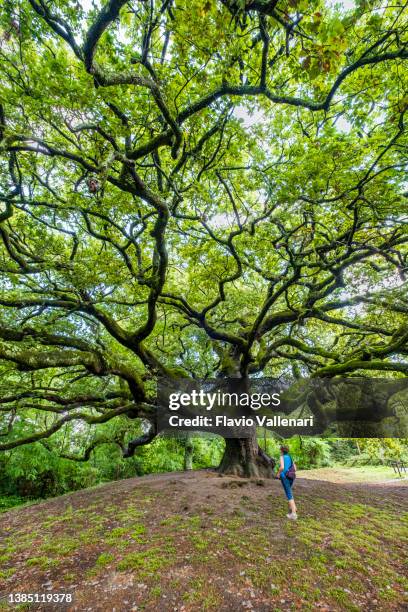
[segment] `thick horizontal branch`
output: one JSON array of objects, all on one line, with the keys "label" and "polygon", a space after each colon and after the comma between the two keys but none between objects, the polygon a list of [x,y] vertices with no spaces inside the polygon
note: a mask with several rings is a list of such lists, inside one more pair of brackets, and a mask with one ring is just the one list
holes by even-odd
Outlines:
[{"label": "thick horizontal branch", "polygon": [[[90,458],[94,450],[98,447],[104,445],[114,445],[119,446],[120,450],[122,448],[121,444],[116,440],[107,438],[103,438],[97,437],[92,443],[87,446],[82,455],[75,455],[61,452],[57,453],[60,458],[67,459],[76,462],[87,462]],[[45,442],[44,444],[46,448],[50,448]]]},{"label": "thick horizontal branch", "polygon": [[157,433],[156,426],[152,423],[150,423],[150,427],[148,431],[144,434],[137,438],[129,442],[127,447],[123,451],[123,457],[126,458],[133,456],[137,448],[144,445],[148,444],[156,437]]},{"label": "thick horizontal branch", "polygon": [[0,444],[0,451],[8,450],[48,438],[58,431],[66,424],[72,421],[79,420],[91,425],[104,423],[118,416],[128,413],[132,408],[132,403],[106,412],[98,417],[83,413],[69,414],[55,421],[53,425],[47,429],[28,436],[13,440],[3,444]]},{"label": "thick horizontal branch", "polygon": [[274,103],[303,108],[313,111],[328,110],[335,94],[345,79],[351,74],[360,68],[365,66],[378,64],[387,61],[408,58],[408,49],[402,48],[395,52],[390,52],[371,57],[365,57],[358,60],[343,70],[334,82],[329,92],[324,100],[317,101],[307,98],[302,98],[294,96],[288,96],[276,95],[267,88],[262,86],[243,85],[239,86],[229,85],[224,85],[220,87],[188,106],[180,112],[177,118],[178,122],[182,123],[196,113],[208,107],[219,98],[230,96],[236,96],[240,97],[249,96],[256,96],[260,95],[264,96]]},{"label": "thick horizontal branch", "polygon": [[358,370],[391,371],[400,372],[408,375],[408,363],[394,362],[375,360],[370,361],[358,360],[353,360],[343,363],[326,366],[315,371],[313,375],[315,377],[330,377],[349,372],[354,372]]}]

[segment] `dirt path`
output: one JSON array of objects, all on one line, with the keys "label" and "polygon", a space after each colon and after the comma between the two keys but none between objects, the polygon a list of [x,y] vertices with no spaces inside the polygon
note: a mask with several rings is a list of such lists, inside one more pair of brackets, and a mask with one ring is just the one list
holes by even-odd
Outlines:
[{"label": "dirt path", "polygon": [[321,468],[299,471],[300,477],[310,480],[316,480],[347,484],[348,483],[398,485],[403,485],[408,486],[408,475],[400,476],[395,473],[392,467],[380,466],[375,467],[369,466],[356,468],[352,467]]}]

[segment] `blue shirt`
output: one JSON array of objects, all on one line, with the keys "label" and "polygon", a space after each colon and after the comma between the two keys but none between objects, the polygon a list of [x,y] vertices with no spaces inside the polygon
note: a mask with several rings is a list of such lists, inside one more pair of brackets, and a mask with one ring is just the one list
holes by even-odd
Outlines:
[{"label": "blue shirt", "polygon": [[282,472],[281,471],[281,476],[286,476],[286,474],[293,462],[291,456],[288,454],[284,454],[283,457],[284,464],[284,468]]}]

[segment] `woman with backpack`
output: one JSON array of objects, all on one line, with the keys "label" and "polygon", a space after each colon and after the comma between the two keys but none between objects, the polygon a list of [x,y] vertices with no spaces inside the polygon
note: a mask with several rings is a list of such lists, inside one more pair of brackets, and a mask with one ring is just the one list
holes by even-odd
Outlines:
[{"label": "woman with backpack", "polygon": [[281,454],[280,461],[280,465],[276,477],[280,479],[288,501],[290,512],[286,515],[289,520],[297,520],[297,508],[293,497],[292,488],[296,475],[296,467],[289,453],[289,448],[286,446],[281,446],[280,449]]}]

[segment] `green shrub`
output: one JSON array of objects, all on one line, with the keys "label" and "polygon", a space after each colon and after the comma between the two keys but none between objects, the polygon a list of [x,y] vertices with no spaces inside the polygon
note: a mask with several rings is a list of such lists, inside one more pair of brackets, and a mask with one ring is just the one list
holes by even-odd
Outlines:
[{"label": "green shrub", "polygon": [[329,441],[318,438],[313,438],[301,437],[299,436],[289,441],[289,446],[291,450],[291,454],[299,469],[307,469],[325,467],[332,465],[331,450]]}]

